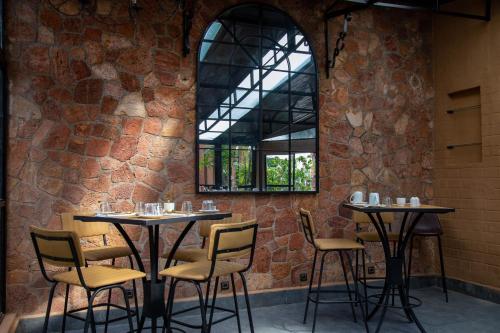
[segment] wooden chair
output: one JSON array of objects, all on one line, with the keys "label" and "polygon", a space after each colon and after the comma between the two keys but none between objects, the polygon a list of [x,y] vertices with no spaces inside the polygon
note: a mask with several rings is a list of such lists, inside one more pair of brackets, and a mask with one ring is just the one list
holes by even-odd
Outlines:
[{"label": "wooden chair", "polygon": [[[103,291],[117,289],[122,291],[125,303],[123,310],[126,311],[130,332],[133,332],[132,316],[133,316],[125,289],[121,284],[146,277],[145,273],[131,269],[97,265],[87,267],[85,255],[81,248],[78,233],[71,231],[56,231],[30,226],[30,233],[42,274],[47,281],[52,284],[49,295],[46,314],[42,332],[47,333],[51,308],[55,289],[59,283],[85,288],[87,294],[88,304],[83,333],[87,333],[90,326],[93,333],[97,332],[93,312],[93,303],[96,296]],[[50,276],[47,272],[45,264],[68,269],[68,271],[55,273]],[[69,296],[66,292],[64,308],[66,313]],[[63,318],[62,331],[65,331],[65,321]],[[84,320],[75,315],[75,319]]]},{"label": "wooden chair", "polygon": [[[312,330],[313,333],[315,332],[318,304],[332,304],[345,303],[350,304],[355,323],[356,319],[354,304],[359,304],[363,314],[363,318],[366,326],[366,320],[365,313],[361,304],[361,297],[359,297],[358,283],[358,279],[352,265],[352,261],[349,252],[355,252],[357,257],[358,251],[364,251],[364,246],[354,240],[339,238],[316,238],[316,228],[311,213],[307,210],[301,208],[299,211],[301,224],[306,240],[314,249],[314,256],[307,297],[303,323],[306,324],[309,302],[315,303],[314,316]],[[346,287],[346,291],[328,290],[322,290],[322,278],[324,267],[324,263],[326,255],[332,252],[336,252],[339,256]],[[331,293],[336,292],[347,293],[349,300],[320,300],[320,293]],[[343,256],[346,254],[353,279],[355,290],[355,299],[352,298]],[[313,291],[312,287],[318,253],[322,253],[317,289]],[[311,297],[311,294],[315,294],[316,297]]]},{"label": "wooden chair", "polygon": [[[83,248],[82,250],[85,256],[86,264],[93,262],[111,260],[111,265],[115,265],[116,258],[128,258],[130,264],[130,268],[134,270],[134,265],[132,257],[132,250],[127,246],[118,246],[108,245],[108,236],[110,232],[110,224],[105,222],[83,222],[74,220],[73,216],[78,214],[85,215],[86,212],[81,212],[77,213],[62,213],[61,215],[63,230],[72,231],[76,233],[80,239],[83,239],[93,237],[102,237],[102,245],[94,247]],[[137,289],[135,280],[132,280],[135,311],[133,311],[136,317],[137,322],[139,325],[139,319]],[[109,290],[108,301],[108,306],[106,316],[106,321],[109,321],[109,312],[111,307],[116,307],[116,305],[111,304],[111,290]],[[70,285],[67,285],[66,293],[69,293]],[[63,315],[63,321],[65,321],[66,311]],[[106,324],[104,332],[106,333],[108,328]]]},{"label": "wooden chair", "polygon": [[[176,287],[179,282],[188,282],[195,285],[198,295],[201,314],[201,329],[202,333],[210,332],[212,324],[236,317],[239,332],[241,333],[241,327],[235,286],[234,275],[238,273],[242,281],[250,327],[252,333],[254,329],[246,281],[244,274],[252,265],[255,249],[258,225],[254,219],[243,223],[224,223],[211,225],[207,255],[205,260],[182,264],[165,269],[159,274],[173,279],[173,283],[169,291],[165,320],[167,331],[171,331],[170,324],[174,322],[184,326],[193,327],[192,325],[177,321],[172,319],[172,311]],[[235,309],[231,315],[213,322],[213,317],[220,276],[230,276],[232,285]],[[206,318],[208,307],[204,300],[200,284],[208,282],[215,277],[214,288],[208,323]],[[248,263],[244,264],[235,260],[249,255]]]}]

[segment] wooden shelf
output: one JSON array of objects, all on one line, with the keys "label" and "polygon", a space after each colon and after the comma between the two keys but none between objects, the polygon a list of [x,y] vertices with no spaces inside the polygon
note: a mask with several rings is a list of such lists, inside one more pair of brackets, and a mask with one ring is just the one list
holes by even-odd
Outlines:
[{"label": "wooden shelf", "polygon": [[474,106],[463,107],[455,109],[450,109],[446,111],[449,114],[454,114],[456,112],[471,110],[478,109],[480,110],[481,109],[481,105],[472,105]]}]

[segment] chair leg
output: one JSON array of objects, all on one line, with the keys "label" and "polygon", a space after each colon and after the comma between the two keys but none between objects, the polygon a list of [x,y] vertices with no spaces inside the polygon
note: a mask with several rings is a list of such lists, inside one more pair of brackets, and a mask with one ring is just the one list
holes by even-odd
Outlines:
[{"label": "chair leg", "polygon": [[87,294],[88,304],[87,313],[85,321],[84,329],[84,333],[88,332],[89,325],[91,326],[92,332],[92,333],[96,333],[96,329],[94,316],[93,311],[93,303],[96,296],[98,292],[95,292],[91,295],[90,291],[87,290]]},{"label": "chair leg", "polygon": [[[210,279],[207,283],[206,289],[205,300],[205,307],[208,309],[209,296],[210,294],[211,281]],[[217,287],[217,283],[215,287],[216,289]]]},{"label": "chair leg", "polygon": [[305,311],[304,313],[303,324],[306,324],[308,310],[310,299],[310,295],[311,293],[314,276],[316,263],[317,257],[317,252],[319,252],[315,249],[314,257],[312,266],[310,279],[306,302]]},{"label": "chair leg", "polygon": [[234,304],[235,308],[235,312],[237,323],[238,329],[238,333],[241,333],[241,325],[239,313],[238,302],[237,298],[235,282],[234,278],[234,274],[232,272],[231,277],[231,279],[233,295]]},{"label": "chair leg", "polygon": [[366,250],[364,249],[362,250],[361,251],[362,260],[363,274],[363,285],[365,301],[365,312],[367,315],[368,317],[368,293],[366,267]]},{"label": "chair leg", "polygon": [[[362,304],[361,303],[361,298],[359,295],[359,291],[358,276],[353,275],[358,273],[353,269],[351,256],[347,252],[347,257],[351,273],[353,277],[355,292],[356,296],[358,297],[354,300],[359,303],[365,327],[366,332],[368,333],[369,329],[367,321],[367,314],[364,310],[364,308]],[[356,257],[358,257],[359,253],[358,254],[359,250],[356,250]],[[367,300],[365,297],[365,302],[367,302]]]},{"label": "chair leg", "polygon": [[315,305],[313,322],[312,333],[316,332],[315,331],[317,316],[317,312],[319,303],[319,299],[321,290],[321,286],[324,264],[325,257],[328,252],[324,252],[321,259],[320,269],[318,283],[316,293],[316,298]]},{"label": "chair leg", "polygon": [[201,325],[202,327],[201,333],[206,333],[208,332],[206,320],[206,311],[205,304],[203,298],[203,293],[201,289],[200,283],[196,281],[193,281],[194,284],[197,290],[199,301],[201,315],[202,323]]},{"label": "chair leg", "polygon": [[414,236],[412,236],[410,242],[409,252],[408,259],[408,271],[406,279],[406,289],[407,295],[409,295],[411,279],[412,258],[413,254],[414,238]]},{"label": "chair leg", "polygon": [[68,283],[66,286],[65,294],[65,298],[63,314],[62,325],[61,332],[64,333],[65,333],[66,324],[67,314],[67,310],[68,306],[69,298],[70,285]]},{"label": "chair leg", "polygon": [[168,295],[167,301],[166,314],[164,317],[164,328],[166,328],[166,332],[168,333],[172,332],[171,326],[171,322],[173,309],[173,304],[175,296],[175,292],[178,281],[172,277],[171,280],[171,284]]},{"label": "chair leg", "polygon": [[[219,282],[219,277],[216,277],[214,289],[213,294],[209,320],[208,327],[208,333],[212,332],[211,331],[212,324],[214,311],[218,288]],[[208,308],[207,306],[204,307]]]},{"label": "chair leg", "polygon": [[446,281],[446,276],[444,263],[444,259],[442,245],[441,236],[439,235],[437,236],[438,240],[438,247],[440,259],[441,273],[442,285],[443,291],[445,294],[445,298],[447,304],[448,302],[448,293]]},{"label": "chair leg", "polygon": [[247,286],[246,279],[242,272],[239,272],[240,278],[241,278],[244,291],[246,305],[247,309],[247,313],[249,322],[250,328],[251,333],[254,333],[254,327],[250,304],[248,290]]},{"label": "chair leg", "polygon": [[[356,250],[355,265],[355,272],[353,276],[353,279],[355,276],[356,280],[359,276],[359,250]],[[355,297],[355,302],[356,300],[355,306],[357,307],[358,305],[359,295],[360,294],[356,292]],[[359,281],[355,281],[356,284]]]},{"label": "chair leg", "polygon": [[50,315],[55,289],[58,283],[56,281],[52,286],[49,293],[49,297],[47,307],[45,319],[42,333],[47,333]]},{"label": "chair leg", "polygon": [[347,274],[343,257],[343,251],[338,251],[338,254],[340,258],[341,264],[345,282],[348,295],[349,299],[351,302],[350,304],[352,313],[353,315],[354,322],[357,322],[357,320],[355,312],[354,305],[352,301],[351,291],[350,288]]},{"label": "chair leg", "polygon": [[[139,325],[140,320],[138,304],[137,286],[135,280],[133,280],[132,283],[133,287],[134,301],[137,325]],[[131,269],[134,269],[134,265],[132,256],[128,256],[130,264]]]},{"label": "chair leg", "polygon": [[130,331],[129,333],[133,333],[134,331],[134,329],[132,319],[132,315],[133,317],[130,307],[130,303],[128,299],[126,291],[124,287],[120,286],[119,289],[122,291],[125,303],[127,313],[127,317]]},{"label": "chair leg", "polygon": [[[108,292],[108,295],[106,309],[106,316],[105,320],[104,333],[107,333],[108,329],[108,324],[110,312],[111,303],[112,289],[111,287]],[[115,264],[115,258],[113,258],[111,262],[111,265],[114,266]]]}]

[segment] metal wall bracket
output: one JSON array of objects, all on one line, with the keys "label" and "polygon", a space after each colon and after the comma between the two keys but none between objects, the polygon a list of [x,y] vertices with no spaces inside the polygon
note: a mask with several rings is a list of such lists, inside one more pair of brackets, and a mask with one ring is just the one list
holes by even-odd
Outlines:
[{"label": "metal wall bracket", "polygon": [[[329,76],[330,69],[335,66],[335,59],[338,54],[338,48],[336,47],[333,53],[331,52],[329,42],[330,37],[328,25],[330,20],[340,16],[346,17],[353,12],[365,9],[371,6],[385,7],[412,10],[424,11],[429,11],[437,14],[479,20],[487,22],[491,20],[491,0],[482,0],[484,4],[484,15],[472,13],[452,11],[443,9],[443,5],[451,3],[456,0],[385,0],[381,1],[373,0],[335,0],[326,10],[324,16],[325,53],[326,54],[325,65],[327,79]],[[346,33],[346,25],[344,22],[344,38]],[[343,7],[338,5],[342,3]],[[468,0],[471,1],[478,1],[476,0]]]},{"label": "metal wall bracket", "polygon": [[181,4],[182,8],[183,22],[183,56],[185,57],[189,54],[191,50],[190,43],[190,34],[192,26],[192,21],[194,16],[194,12],[195,4],[196,0],[182,0]]}]

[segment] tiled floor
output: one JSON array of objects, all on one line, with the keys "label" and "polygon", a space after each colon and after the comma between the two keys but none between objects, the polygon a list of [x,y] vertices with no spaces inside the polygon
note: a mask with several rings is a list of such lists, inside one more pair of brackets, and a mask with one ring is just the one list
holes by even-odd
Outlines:
[{"label": "tiled floor", "polygon": [[[413,291],[413,294],[423,300],[425,305],[415,310],[418,316],[429,333],[487,333],[491,332],[498,333],[500,325],[500,305],[455,292],[450,292],[450,303],[445,303],[441,290],[437,288],[426,288]],[[257,308],[253,309],[253,313],[256,332],[267,333],[302,333],[311,331],[312,317],[312,310],[311,308],[308,324],[302,324],[302,319],[304,308],[304,303],[290,304]],[[316,333],[355,332],[364,332],[364,326],[360,323],[353,323],[351,312],[348,305],[320,305]],[[417,326],[408,323],[399,310],[389,310],[381,332],[387,333],[392,332],[405,333],[418,332]],[[213,327],[212,332],[217,333],[232,333],[237,332],[236,320],[230,320]],[[243,332],[249,332],[245,308],[241,310],[242,316]],[[126,326],[120,325],[112,327],[111,333],[119,333],[126,332]],[[194,315],[183,318],[186,320],[191,320],[198,323],[199,317]],[[377,316],[369,324],[371,332],[375,330]],[[187,332],[200,332],[193,330],[187,330]],[[71,333],[82,332],[80,331],[71,331]]]}]

